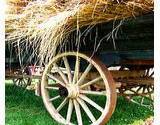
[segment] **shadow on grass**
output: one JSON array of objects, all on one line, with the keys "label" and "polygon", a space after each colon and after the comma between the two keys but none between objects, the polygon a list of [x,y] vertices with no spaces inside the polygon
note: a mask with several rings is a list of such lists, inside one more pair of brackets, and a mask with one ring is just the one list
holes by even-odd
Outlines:
[{"label": "shadow on grass", "polygon": [[[34,95],[34,91],[29,91],[22,88],[11,85],[6,85],[6,125],[58,125],[50,116],[46,110],[43,104],[41,97],[38,97]],[[123,97],[119,97],[117,101],[117,104],[116,109],[112,117],[108,123],[106,124],[109,125],[138,125],[142,124],[145,119],[151,116],[153,116],[153,111],[149,110],[149,109],[138,105],[131,102],[127,102]]]}]

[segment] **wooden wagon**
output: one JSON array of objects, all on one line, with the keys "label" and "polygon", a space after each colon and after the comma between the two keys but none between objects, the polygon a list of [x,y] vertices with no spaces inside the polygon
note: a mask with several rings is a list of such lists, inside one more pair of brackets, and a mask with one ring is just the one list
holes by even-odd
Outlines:
[{"label": "wooden wagon", "polygon": [[[26,61],[25,68],[21,69],[17,58],[9,58],[10,54],[6,58],[6,79],[13,79],[15,84],[22,86],[30,85],[34,78],[40,79],[41,81],[36,88],[41,96],[46,108],[50,114],[58,123],[67,124],[77,124],[81,125],[85,123],[95,125],[104,124],[109,120],[113,113],[116,106],[117,95],[121,95],[130,98],[134,96],[152,96],[154,89],[153,85],[154,65],[153,57],[154,59],[153,24],[153,13],[148,13],[148,14],[134,18],[130,18],[123,21],[119,27],[120,21],[115,21],[107,23],[98,24],[90,30],[90,32],[85,32],[86,26],[80,30],[85,33],[80,38],[81,42],[73,45],[72,41],[77,40],[72,36],[75,36],[74,32],[70,35],[71,39],[66,46],[62,47],[61,52],[56,55],[47,65],[43,67],[38,65],[30,65],[30,63]],[[113,29],[113,25],[117,25],[118,28]],[[8,52],[6,48],[6,56]],[[33,60],[32,64],[34,64]]]}]

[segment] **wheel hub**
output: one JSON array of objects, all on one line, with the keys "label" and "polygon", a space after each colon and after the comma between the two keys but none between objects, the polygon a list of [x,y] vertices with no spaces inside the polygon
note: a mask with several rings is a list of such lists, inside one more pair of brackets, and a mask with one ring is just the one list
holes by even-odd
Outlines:
[{"label": "wheel hub", "polygon": [[79,88],[77,84],[68,84],[67,91],[68,89],[68,97],[71,98],[75,98],[79,96]]}]

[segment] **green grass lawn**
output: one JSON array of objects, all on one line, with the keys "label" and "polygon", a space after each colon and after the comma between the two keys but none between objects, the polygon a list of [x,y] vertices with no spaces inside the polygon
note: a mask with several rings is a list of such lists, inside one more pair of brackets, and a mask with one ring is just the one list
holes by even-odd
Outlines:
[{"label": "green grass lawn", "polygon": [[[34,95],[34,91],[29,91],[22,88],[11,85],[6,84],[6,110],[6,125],[58,125],[50,116],[48,112],[46,110],[43,104],[42,98]],[[149,117],[153,115],[153,111],[145,107],[136,104],[131,102],[126,101],[123,97],[118,97],[118,99],[116,109],[113,115],[107,125],[139,125],[143,124],[144,120]]]}]

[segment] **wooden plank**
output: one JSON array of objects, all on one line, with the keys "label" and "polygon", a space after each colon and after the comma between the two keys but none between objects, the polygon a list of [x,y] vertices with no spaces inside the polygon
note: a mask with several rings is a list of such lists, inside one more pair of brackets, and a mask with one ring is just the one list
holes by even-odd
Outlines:
[{"label": "wooden plank", "polygon": [[[127,77],[125,78],[134,77],[139,77],[144,75],[145,71],[143,70],[132,70],[134,71],[127,70],[123,71],[115,70],[110,70],[110,72],[112,75],[114,79],[122,78]],[[87,79],[90,80],[98,77],[99,75],[99,74],[95,72],[91,72],[87,75]]]},{"label": "wooden plank", "polygon": [[154,60],[141,60],[135,59],[137,60],[126,60],[121,62],[122,64],[131,65],[140,65],[138,66],[146,65],[153,66],[154,64]]},{"label": "wooden plank", "polygon": [[127,83],[125,84],[127,85],[153,85],[154,83],[154,79],[152,78],[135,78],[133,79],[129,79],[123,80],[125,79],[119,80],[117,80],[117,81],[122,83],[123,86],[123,83]]}]

